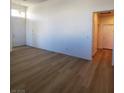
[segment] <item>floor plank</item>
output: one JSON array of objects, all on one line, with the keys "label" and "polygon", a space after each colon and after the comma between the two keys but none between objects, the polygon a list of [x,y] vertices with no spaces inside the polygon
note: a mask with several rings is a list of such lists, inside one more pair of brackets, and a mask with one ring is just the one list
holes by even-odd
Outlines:
[{"label": "floor plank", "polygon": [[14,49],[11,53],[11,93],[14,93],[13,90],[23,90],[27,93],[114,93],[114,71],[112,65],[112,51],[110,50],[98,50],[98,51],[95,55],[92,62],[78,58],[58,53],[51,52],[46,50],[34,48],[27,46],[23,46],[15,48]]}]

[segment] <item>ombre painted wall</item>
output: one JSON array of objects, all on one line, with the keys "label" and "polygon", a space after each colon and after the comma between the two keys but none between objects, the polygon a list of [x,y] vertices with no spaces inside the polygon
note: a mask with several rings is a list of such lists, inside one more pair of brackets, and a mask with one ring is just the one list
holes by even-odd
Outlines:
[{"label": "ombre painted wall", "polygon": [[26,34],[27,45],[34,46],[32,47],[40,48],[65,54],[82,58],[90,60],[92,59],[92,22],[93,12],[97,11],[110,10],[114,8],[114,0],[48,0],[48,1],[32,6],[27,9]]}]

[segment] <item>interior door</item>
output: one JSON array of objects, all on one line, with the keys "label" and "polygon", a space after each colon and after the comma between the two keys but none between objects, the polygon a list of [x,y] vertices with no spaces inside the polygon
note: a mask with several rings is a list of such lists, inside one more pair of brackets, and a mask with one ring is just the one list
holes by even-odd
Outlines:
[{"label": "interior door", "polygon": [[113,49],[113,45],[114,39],[113,41],[114,37],[114,28],[113,24],[107,24],[103,25],[102,31],[103,37],[102,41],[103,39],[102,43],[102,47],[106,49]]},{"label": "interior door", "polygon": [[12,36],[12,41],[13,39],[12,43],[13,41],[13,47],[23,45],[25,45],[26,39],[26,34],[25,27],[26,23],[25,25],[25,19],[24,18],[12,17],[11,20],[11,28],[12,32],[11,30]]}]

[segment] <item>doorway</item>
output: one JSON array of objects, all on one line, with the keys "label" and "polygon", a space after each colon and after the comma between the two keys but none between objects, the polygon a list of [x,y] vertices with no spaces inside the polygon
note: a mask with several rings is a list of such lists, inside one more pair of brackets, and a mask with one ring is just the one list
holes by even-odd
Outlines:
[{"label": "doorway", "polygon": [[113,52],[114,38],[114,11],[112,10],[108,10],[110,11],[106,11],[94,12],[93,15],[93,39],[92,43],[93,41],[92,45],[93,43],[92,48],[92,55],[93,57],[98,53],[96,52],[105,51],[111,51],[111,52],[113,56]]},{"label": "doorway", "polygon": [[25,18],[13,17],[12,15],[11,20],[11,27],[12,41],[12,46],[15,47],[23,45],[25,45],[26,41],[26,33],[25,28],[26,30],[25,23]]}]

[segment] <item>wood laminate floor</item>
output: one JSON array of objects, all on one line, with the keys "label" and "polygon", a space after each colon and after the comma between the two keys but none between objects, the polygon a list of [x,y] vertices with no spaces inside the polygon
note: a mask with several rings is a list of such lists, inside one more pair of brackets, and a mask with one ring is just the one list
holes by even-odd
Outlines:
[{"label": "wood laminate floor", "polygon": [[65,55],[44,50],[34,48],[26,46],[22,46],[22,47],[13,48],[15,49],[11,52],[11,93],[17,93],[17,91],[22,91],[18,93],[114,93],[114,88],[113,90],[114,84],[114,77],[113,72],[114,74],[113,68],[111,64],[112,60],[112,51],[108,50],[99,50],[94,57],[92,62],[78,58]]}]

